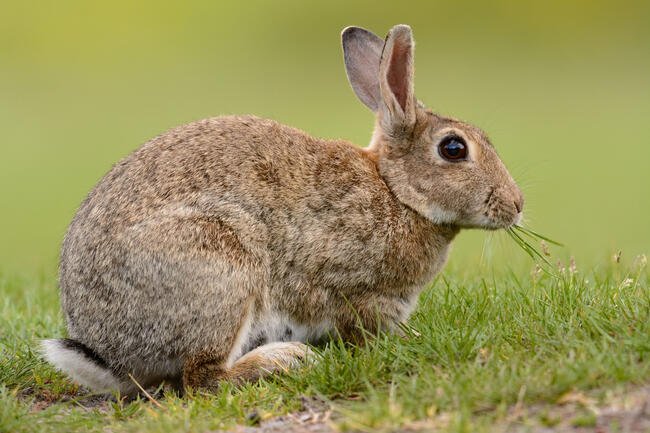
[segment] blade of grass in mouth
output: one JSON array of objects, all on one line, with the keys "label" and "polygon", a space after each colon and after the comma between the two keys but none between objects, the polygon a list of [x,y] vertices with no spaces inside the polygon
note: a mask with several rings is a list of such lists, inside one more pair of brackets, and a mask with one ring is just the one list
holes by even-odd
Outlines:
[{"label": "blade of grass in mouth", "polygon": [[542,255],[539,251],[522,237],[524,235],[536,241],[539,240],[548,242],[560,246],[564,245],[525,227],[518,225],[513,225],[505,230],[508,234],[522,250],[527,253],[540,268],[545,273],[555,278],[560,277],[556,273],[552,272],[553,267],[548,259]]},{"label": "blade of grass in mouth", "polygon": [[510,232],[533,253],[538,257],[544,261],[547,265],[552,266],[548,259],[534,247],[513,230]]},{"label": "blade of grass in mouth", "polygon": [[515,237],[510,228],[506,228],[506,232],[522,250],[528,254],[536,263],[537,261],[535,255],[524,245]]},{"label": "blade of grass in mouth", "polygon": [[536,238],[540,239],[545,240],[545,241],[558,246],[564,246],[563,244],[553,240],[530,229],[516,224],[511,227],[525,234],[530,237],[535,239]]}]

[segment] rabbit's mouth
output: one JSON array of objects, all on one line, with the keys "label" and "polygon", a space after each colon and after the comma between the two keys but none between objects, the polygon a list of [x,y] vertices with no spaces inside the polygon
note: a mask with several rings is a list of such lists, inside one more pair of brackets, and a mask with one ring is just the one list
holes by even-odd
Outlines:
[{"label": "rabbit's mouth", "polygon": [[516,190],[517,194],[505,190],[501,188],[495,188],[490,191],[484,203],[485,206],[483,215],[485,223],[482,227],[489,230],[504,229],[508,228],[520,222],[523,216],[523,196]]},{"label": "rabbit's mouth", "polygon": [[506,229],[520,222],[523,216],[522,206],[513,200],[508,199],[512,195],[501,192],[495,188],[489,192],[486,199],[480,203],[470,204],[466,207],[457,211],[446,210],[439,206],[429,205],[429,211],[426,216],[430,220],[438,224],[450,224],[460,228],[492,230]]},{"label": "rabbit's mouth", "polygon": [[506,229],[520,222],[523,216],[523,197],[513,193],[502,188],[491,188],[480,203],[476,203],[474,207],[468,206],[465,212],[465,217],[456,221],[456,225],[465,228],[477,228],[487,230],[491,230]]},{"label": "rabbit's mouth", "polygon": [[509,218],[498,217],[500,218],[490,217],[486,212],[464,222],[457,223],[462,228],[475,228],[493,231],[493,230],[506,229],[520,222],[523,216],[522,211]]},{"label": "rabbit's mouth", "polygon": [[498,221],[490,220],[490,223],[483,227],[486,229],[489,230],[507,229],[517,224],[522,220],[523,216],[523,212],[517,212],[514,217],[509,220],[503,221],[504,220]]}]

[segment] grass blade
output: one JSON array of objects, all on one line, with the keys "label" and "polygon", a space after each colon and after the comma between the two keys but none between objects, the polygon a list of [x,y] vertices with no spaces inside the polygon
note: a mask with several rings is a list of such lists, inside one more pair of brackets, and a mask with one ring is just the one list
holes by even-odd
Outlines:
[{"label": "grass blade", "polygon": [[552,266],[550,262],[538,251],[524,239],[518,234],[513,230],[511,232],[513,236],[515,236],[522,243],[535,255],[544,261],[547,265]]},{"label": "grass blade", "polygon": [[513,233],[511,229],[506,229],[506,232],[517,244],[523,250],[536,262],[537,261],[535,255],[522,243],[520,241]]},{"label": "grass blade", "polygon": [[534,238],[538,238],[555,245],[563,247],[564,245],[561,243],[553,240],[530,229],[522,226],[520,225],[514,225],[513,228],[530,236]]}]

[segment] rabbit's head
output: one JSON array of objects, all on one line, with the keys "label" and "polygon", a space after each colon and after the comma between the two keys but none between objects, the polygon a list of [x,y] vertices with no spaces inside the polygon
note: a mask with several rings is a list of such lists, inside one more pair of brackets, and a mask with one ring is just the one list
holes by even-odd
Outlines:
[{"label": "rabbit's head", "polygon": [[484,132],[469,124],[433,113],[415,99],[413,86],[414,64],[413,59],[414,43],[410,26],[398,25],[391,29],[385,40],[360,27],[347,27],[342,34],[346,70],[352,87],[359,99],[377,115],[376,128],[368,152],[376,160],[380,175],[399,200],[435,223],[491,229],[510,227],[521,219],[524,200],[522,193],[507,170]]}]

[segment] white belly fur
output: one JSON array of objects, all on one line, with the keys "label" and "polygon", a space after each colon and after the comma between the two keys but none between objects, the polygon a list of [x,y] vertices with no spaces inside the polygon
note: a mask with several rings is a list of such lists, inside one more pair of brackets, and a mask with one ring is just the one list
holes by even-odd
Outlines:
[{"label": "white belly fur", "polygon": [[297,323],[289,318],[287,315],[276,311],[272,311],[255,320],[249,314],[244,323],[229,357],[229,366],[248,352],[264,344],[276,342],[290,342],[314,343],[327,337],[334,328],[332,323],[328,321],[323,321],[313,326]]}]

